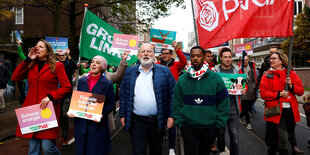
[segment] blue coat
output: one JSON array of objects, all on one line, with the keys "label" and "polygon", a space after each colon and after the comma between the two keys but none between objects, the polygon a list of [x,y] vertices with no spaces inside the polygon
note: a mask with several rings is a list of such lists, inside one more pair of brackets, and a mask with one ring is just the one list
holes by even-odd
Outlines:
[{"label": "blue coat", "polygon": [[[85,154],[94,155],[92,154],[101,155],[106,155],[111,152],[111,145],[110,132],[108,123],[108,119],[107,115],[115,108],[114,92],[113,85],[107,78],[102,75],[100,75],[99,79],[91,91],[91,93],[97,94],[106,95],[106,96],[102,113],[103,117],[99,123],[93,121],[80,118],[75,118],[74,127],[74,134],[76,142],[76,154],[79,155]],[[87,76],[78,81],[78,91],[89,92],[89,88],[87,82]]]},{"label": "blue coat", "polygon": [[[153,83],[155,95],[157,106],[157,112],[158,124],[159,130],[163,130],[166,126],[167,120],[169,116],[173,118],[172,113],[172,101],[173,91],[175,84],[175,80],[170,71],[168,67],[156,64],[152,64],[154,65],[152,69],[153,71]],[[120,87],[120,107],[119,114],[121,118],[125,116],[125,129],[130,130],[131,116],[133,110],[134,96],[134,92],[136,80],[140,72],[138,71],[139,65],[135,65],[127,69],[124,77]]]}]

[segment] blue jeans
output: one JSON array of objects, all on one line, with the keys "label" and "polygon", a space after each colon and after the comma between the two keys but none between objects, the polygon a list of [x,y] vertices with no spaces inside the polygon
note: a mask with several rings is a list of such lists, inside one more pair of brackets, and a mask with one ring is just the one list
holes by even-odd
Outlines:
[{"label": "blue jeans", "polygon": [[[238,114],[234,114],[236,115],[231,115],[227,121],[227,127],[230,138],[230,151],[231,155],[238,155],[239,153],[239,139],[238,135],[239,125],[239,119]],[[219,152],[224,152],[225,150],[225,132],[226,128],[222,128],[224,129],[217,129],[217,141]]]},{"label": "blue jeans", "polygon": [[44,153],[44,155],[59,155],[61,154],[59,150],[55,144],[55,140],[49,139],[38,139],[32,138],[34,139],[29,139],[29,150],[28,154],[31,155],[40,155],[41,153],[41,146],[42,146]]}]

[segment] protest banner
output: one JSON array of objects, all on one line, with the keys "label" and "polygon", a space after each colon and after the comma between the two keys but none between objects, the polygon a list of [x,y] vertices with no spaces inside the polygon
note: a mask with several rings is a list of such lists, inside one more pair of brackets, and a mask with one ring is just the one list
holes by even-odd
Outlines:
[{"label": "protest banner", "polygon": [[18,39],[20,43],[22,43],[21,34],[21,33],[19,29],[16,31],[15,30],[15,34],[17,41]]},{"label": "protest banner", "polygon": [[[105,22],[97,16],[88,10],[86,10],[84,17],[83,26],[82,24],[81,32],[79,48],[80,52],[80,57],[82,57],[86,58],[90,60],[95,56],[100,55],[104,57],[107,61],[109,65],[114,66],[118,66],[121,60],[121,53],[117,52],[117,53],[112,51],[111,47],[112,47],[114,33],[116,33],[120,34],[122,33]],[[127,58],[128,67],[135,63],[138,59],[137,60],[137,56],[129,54]]]},{"label": "protest banner", "polygon": [[199,45],[205,49],[217,46],[232,39],[237,38],[266,37],[287,37],[293,35],[292,26],[294,8],[293,10],[294,1],[292,0],[243,0],[244,1],[232,0],[214,1],[206,0],[194,0],[195,14],[195,24],[196,22],[199,41]]},{"label": "protest banner", "polygon": [[70,105],[69,110],[67,113],[68,115],[72,115],[76,117],[92,120],[98,121],[99,123],[102,117],[102,110],[104,106],[105,96],[105,95],[94,94],[86,92],[78,91],[74,90],[72,96]]},{"label": "protest banner", "polygon": [[16,114],[20,128],[22,134],[24,134],[41,131],[44,130],[56,127],[58,127],[58,125],[54,109],[53,104],[52,102],[49,102],[47,107],[44,110],[40,109],[40,104],[38,104],[17,109],[15,109]]},{"label": "protest banner", "polygon": [[176,40],[176,32],[174,31],[163,30],[157,29],[151,29],[150,32],[150,38],[151,44],[154,44],[156,49],[155,50],[156,53],[160,52],[162,48],[169,49],[174,50],[174,49],[171,44],[172,44],[172,42]]},{"label": "protest banner", "polygon": [[235,53],[236,57],[241,57],[244,50],[247,54],[248,55],[252,55],[253,53],[252,43],[250,42],[246,43],[240,44],[234,46],[235,50]]},{"label": "protest banner", "polygon": [[245,88],[246,78],[246,74],[236,74],[222,73],[218,73],[222,78],[224,82],[229,94],[232,95],[241,95],[241,89]]},{"label": "protest banner", "polygon": [[139,36],[132,35],[120,34],[114,33],[112,47],[112,51],[114,52],[125,53],[133,55],[137,55],[139,46]]},{"label": "protest banner", "polygon": [[54,53],[64,53],[65,51],[68,47],[68,38],[60,37],[45,37],[45,40],[51,44],[53,49]]}]

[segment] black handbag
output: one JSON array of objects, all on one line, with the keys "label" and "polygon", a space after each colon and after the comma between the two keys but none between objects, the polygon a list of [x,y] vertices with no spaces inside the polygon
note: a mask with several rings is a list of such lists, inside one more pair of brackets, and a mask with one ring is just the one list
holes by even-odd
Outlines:
[{"label": "black handbag", "polygon": [[272,107],[267,109],[267,107],[264,111],[265,117],[266,119],[272,116],[279,115],[281,114],[280,104],[276,105],[278,106]]}]

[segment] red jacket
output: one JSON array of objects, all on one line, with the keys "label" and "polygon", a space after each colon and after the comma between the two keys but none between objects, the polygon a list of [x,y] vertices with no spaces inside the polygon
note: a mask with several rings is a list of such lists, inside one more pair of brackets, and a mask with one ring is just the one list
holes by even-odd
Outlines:
[{"label": "red jacket", "polygon": [[[57,119],[59,120],[60,109],[60,105],[59,100],[65,96],[65,95],[71,91],[71,85],[66,75],[63,63],[59,62],[56,63],[56,68],[54,73],[50,72],[49,64],[45,64],[42,68],[38,74],[38,64],[35,64],[32,68],[28,68],[29,63],[23,61],[15,70],[12,75],[12,81],[19,81],[27,78],[29,85],[29,90],[26,98],[22,106],[24,107],[32,105],[39,104],[43,98],[47,97],[47,94],[50,94],[54,99],[53,103]],[[58,127],[37,132],[33,133],[25,134],[21,134],[20,128],[18,124],[16,132],[16,136],[27,138],[50,139],[56,139],[58,136]],[[60,83],[61,88],[57,88],[59,83]]]},{"label": "red jacket", "polygon": [[[186,57],[185,57],[180,49],[178,49],[175,51],[180,61],[173,62],[175,63],[170,67],[169,68],[176,81],[178,80],[179,76],[179,72],[186,66],[187,62]],[[157,64],[162,64],[159,62],[157,62]]]},{"label": "red jacket", "polygon": [[[290,74],[291,81],[293,85],[293,92],[289,91],[289,96],[286,98],[282,98],[284,97],[277,98],[279,92],[283,91],[285,88],[286,83],[285,82],[287,69],[282,70],[282,71],[278,70],[268,71],[267,74],[264,74],[261,81],[259,89],[260,89],[260,93],[261,97],[265,100],[265,109],[268,108],[266,109],[276,106],[280,103],[280,108],[282,112],[282,103],[285,102],[290,102],[293,113],[295,119],[295,123],[300,121],[300,117],[298,107],[298,103],[295,95],[301,96],[304,92],[304,90],[302,82],[298,76],[294,71],[291,71]],[[281,116],[281,114],[279,115],[272,116],[266,119],[264,115],[264,120],[279,124]],[[273,74],[273,78],[267,78],[266,76],[269,72],[269,75]]]}]

